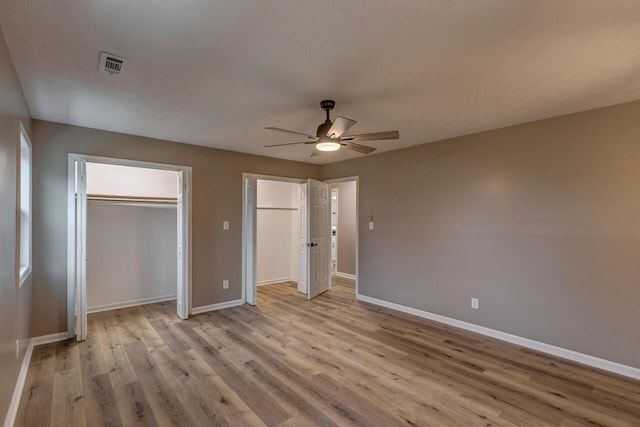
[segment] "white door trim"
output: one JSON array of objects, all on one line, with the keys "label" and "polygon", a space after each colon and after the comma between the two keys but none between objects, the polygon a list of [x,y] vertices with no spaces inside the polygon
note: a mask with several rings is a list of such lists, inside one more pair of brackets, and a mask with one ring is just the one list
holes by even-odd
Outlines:
[{"label": "white door trim", "polygon": [[338,240],[340,236],[337,232],[337,230],[339,227],[339,221],[340,221],[338,212],[340,207],[339,202],[339,188],[331,188],[330,184],[329,189],[331,200],[330,198],[331,218],[331,225],[330,223],[331,231],[330,235],[331,241],[332,246],[333,244],[333,225],[334,219],[333,214],[333,194],[335,190],[336,198],[335,202],[336,208],[336,216],[335,221],[336,225],[335,252],[336,256],[335,260],[336,264],[336,272],[333,271],[333,246],[331,247],[332,253],[331,257],[332,261],[332,274],[338,276],[338,260],[339,256],[338,251]]},{"label": "white door trim", "polygon": [[140,167],[183,172],[184,185],[183,200],[183,229],[187,231],[184,236],[185,241],[183,255],[183,262],[185,267],[183,271],[183,289],[187,313],[191,313],[192,303],[191,281],[192,275],[191,255],[192,247],[191,231],[192,215],[192,202],[191,198],[192,190],[192,167],[186,166],[108,157],[69,153],[68,158],[68,174],[67,183],[68,187],[67,228],[67,334],[71,336],[75,335],[74,329],[75,299],[76,286],[75,267],[76,254],[75,235],[76,218],[75,201],[75,162],[82,160],[94,163],[101,163],[124,166]]},{"label": "white door trim", "polygon": [[87,230],[86,226],[87,220],[87,183],[86,160],[82,160],[74,162],[76,166],[75,170],[76,174],[75,215],[76,220],[75,233],[75,286],[74,288],[76,293],[74,310],[75,316],[75,326],[74,330],[77,341],[82,341],[86,339],[87,331],[87,308],[86,287],[87,273],[86,275],[87,261],[87,241],[86,234]]},{"label": "white door trim", "polygon": [[[256,183],[258,179],[264,180],[302,184],[308,181],[305,179],[301,179],[258,174],[248,173],[242,173],[242,187],[243,191],[242,200],[242,280],[242,303],[249,303],[247,296],[252,295],[256,296],[257,288],[256,262],[257,258],[255,255],[255,245],[257,234],[256,232],[255,221],[257,214],[257,200],[254,200],[253,207],[253,212],[249,212],[249,207],[247,189],[247,179],[253,179]],[[251,260],[248,252],[251,248],[249,244],[249,239],[252,239],[253,250],[253,257]],[[252,215],[253,221],[253,226],[251,230],[248,229],[251,224],[249,222],[249,215]],[[299,274],[303,274],[302,270]]]},{"label": "white door trim", "polygon": [[347,177],[325,180],[326,183],[330,184],[355,181],[356,185],[356,234],[355,238],[356,242],[355,247],[355,292],[356,298],[360,295],[359,290],[359,208],[359,176],[351,176]]}]

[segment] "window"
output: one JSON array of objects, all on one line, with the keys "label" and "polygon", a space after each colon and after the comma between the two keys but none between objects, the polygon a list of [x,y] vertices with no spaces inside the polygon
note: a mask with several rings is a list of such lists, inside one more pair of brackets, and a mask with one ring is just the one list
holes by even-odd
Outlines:
[{"label": "window", "polygon": [[31,144],[24,128],[20,122],[20,148],[19,153],[18,176],[19,198],[18,203],[19,223],[17,241],[19,246],[18,250],[19,258],[19,288],[31,273],[32,261],[32,253],[31,236],[32,232],[31,209],[31,192],[32,188],[31,175],[32,168],[31,149]]}]

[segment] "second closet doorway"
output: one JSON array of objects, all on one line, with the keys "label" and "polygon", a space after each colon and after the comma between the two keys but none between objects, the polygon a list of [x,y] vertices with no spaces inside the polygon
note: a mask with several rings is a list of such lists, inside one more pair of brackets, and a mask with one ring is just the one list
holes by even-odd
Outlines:
[{"label": "second closet doorway", "polygon": [[269,285],[287,286],[302,293],[307,293],[302,276],[304,251],[301,251],[301,214],[300,207],[301,191],[300,184],[293,182],[287,182],[264,179],[258,179],[256,191],[256,247],[257,251],[256,278],[258,300],[260,300],[260,288]]}]

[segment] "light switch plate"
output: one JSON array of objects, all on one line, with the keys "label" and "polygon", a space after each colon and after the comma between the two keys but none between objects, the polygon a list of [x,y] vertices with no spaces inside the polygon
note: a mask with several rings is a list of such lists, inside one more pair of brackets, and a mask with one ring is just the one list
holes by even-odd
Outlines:
[{"label": "light switch plate", "polygon": [[223,221],[223,230],[229,230],[229,221]]},{"label": "light switch plate", "polygon": [[369,221],[369,230],[373,230],[374,228],[374,223],[373,221]]}]

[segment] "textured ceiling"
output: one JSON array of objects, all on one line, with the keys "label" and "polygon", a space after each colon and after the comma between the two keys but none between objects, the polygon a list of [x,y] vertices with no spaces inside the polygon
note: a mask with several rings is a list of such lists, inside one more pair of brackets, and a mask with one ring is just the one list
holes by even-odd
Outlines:
[{"label": "textured ceiling", "polygon": [[[33,118],[302,161],[325,163],[360,156],[345,150],[310,159],[310,145],[264,149],[262,145],[297,141],[297,137],[265,131],[264,126],[277,126],[312,134],[324,118],[318,102],[327,97],[338,102],[332,116],[341,115],[358,121],[351,134],[399,129],[401,140],[369,143],[383,151],[573,112],[640,99],[640,1],[585,0],[563,1],[488,1],[278,0],[109,1],[99,0],[71,1],[1,0],[0,22]],[[122,78],[111,77],[97,71],[99,52],[103,50],[129,59],[128,69]]]}]

